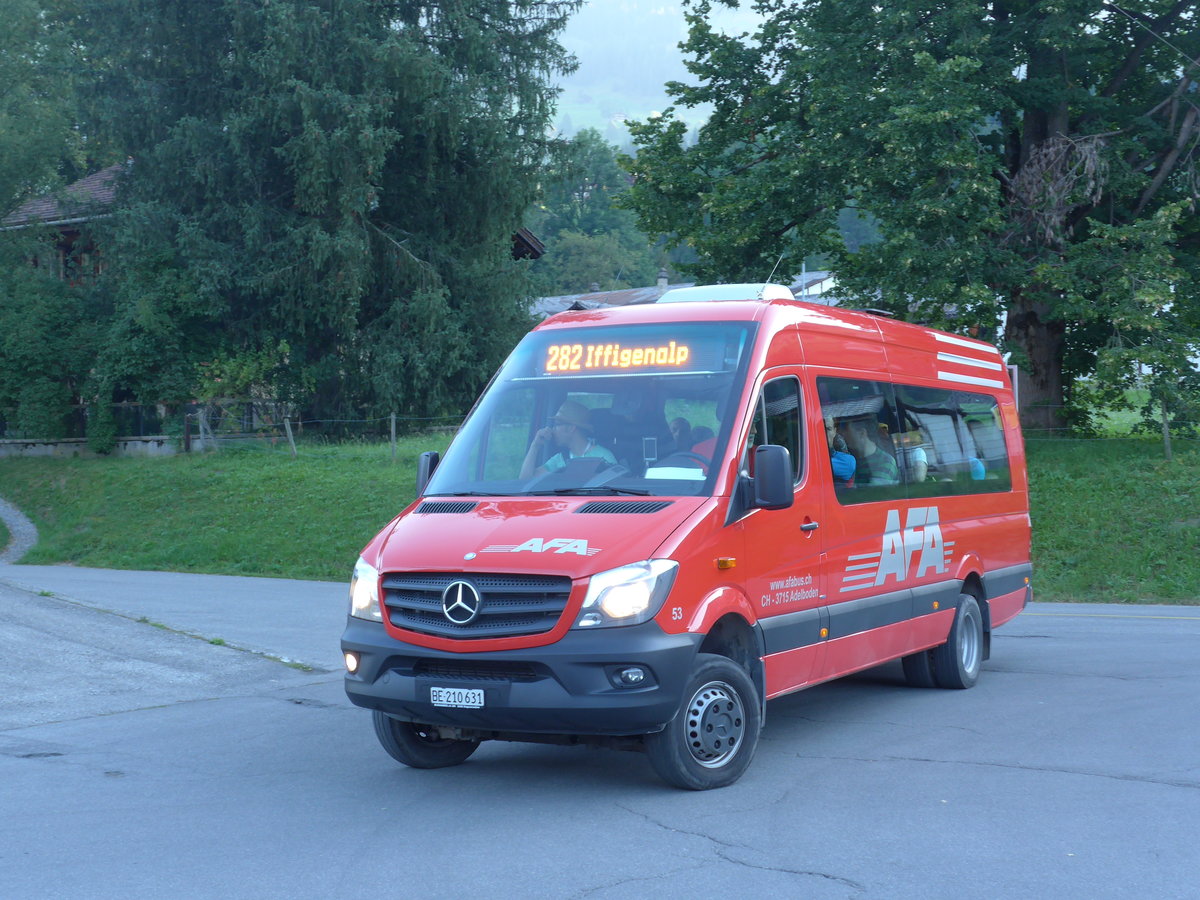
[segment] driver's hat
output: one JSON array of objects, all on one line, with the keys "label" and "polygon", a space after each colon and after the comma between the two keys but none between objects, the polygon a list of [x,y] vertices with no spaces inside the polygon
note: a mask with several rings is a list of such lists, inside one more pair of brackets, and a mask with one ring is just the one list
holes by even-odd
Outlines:
[{"label": "driver's hat", "polygon": [[556,424],[569,424],[590,432],[592,428],[589,410],[579,402],[567,399],[560,407],[558,411],[550,420]]}]

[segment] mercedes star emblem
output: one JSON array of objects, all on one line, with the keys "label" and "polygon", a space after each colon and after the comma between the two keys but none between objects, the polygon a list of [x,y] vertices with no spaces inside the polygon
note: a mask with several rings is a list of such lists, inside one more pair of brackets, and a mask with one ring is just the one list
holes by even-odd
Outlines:
[{"label": "mercedes star emblem", "polygon": [[446,587],[442,593],[442,603],[443,613],[450,622],[459,625],[466,625],[473,621],[478,615],[482,602],[479,592],[472,584],[464,581],[454,581]]}]

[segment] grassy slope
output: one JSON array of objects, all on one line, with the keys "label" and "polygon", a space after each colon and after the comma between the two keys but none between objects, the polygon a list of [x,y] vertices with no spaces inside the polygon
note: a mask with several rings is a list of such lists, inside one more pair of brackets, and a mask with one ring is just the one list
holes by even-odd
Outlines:
[{"label": "grassy slope", "polygon": [[1174,461],[1165,463],[1161,440],[1030,441],[1031,505],[1034,538],[1035,596],[1047,600],[1200,602],[1200,454],[1195,443],[1176,443]]},{"label": "grassy slope", "polygon": [[386,445],[304,449],[297,460],[282,451],[247,450],[156,459],[0,460],[0,494],[23,510],[39,526],[40,542],[22,561],[31,564],[67,562],[85,566],[324,579],[345,579],[361,547],[414,496],[415,458],[422,449],[444,449],[446,437],[403,441],[393,465]]},{"label": "grassy slope", "polygon": [[7,546],[11,536],[3,522],[0,522],[0,552]]},{"label": "grassy slope", "polygon": [[[386,446],[303,448],[295,461],[285,451],[240,451],[149,460],[0,460],[0,494],[23,509],[41,529],[41,541],[24,562],[327,579],[345,579],[359,549],[412,498],[416,455],[423,449],[444,449],[445,437],[406,439],[393,465]],[[1036,598],[1046,600],[1200,602],[1200,455],[1195,444],[1177,448],[1174,462],[1165,463],[1157,440],[1030,441]]]}]

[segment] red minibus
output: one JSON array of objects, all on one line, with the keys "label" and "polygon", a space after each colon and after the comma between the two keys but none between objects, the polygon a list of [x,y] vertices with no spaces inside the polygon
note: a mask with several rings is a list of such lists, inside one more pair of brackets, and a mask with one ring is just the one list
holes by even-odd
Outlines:
[{"label": "red minibus", "polygon": [[969,689],[989,655],[992,631],[1017,615],[1031,598],[1030,525],[1024,452],[1008,370],[996,348],[983,342],[865,313],[799,302],[782,286],[759,283],[668,290],[656,304],[561,313],[544,321],[522,340],[490,383],[444,456],[422,455],[417,499],[366,546],[353,572],[350,613],[342,641],[350,701],[373,711],[376,734],[387,752],[410,767],[429,768],[460,764],[485,740],[581,743],[644,751],[658,774],[678,788],[705,789],[731,784],[750,764],[770,699],[899,658],[911,685]]}]

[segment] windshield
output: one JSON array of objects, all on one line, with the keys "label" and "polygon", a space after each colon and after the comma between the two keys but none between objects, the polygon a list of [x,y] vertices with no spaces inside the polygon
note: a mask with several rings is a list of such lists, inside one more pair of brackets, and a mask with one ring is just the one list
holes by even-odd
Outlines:
[{"label": "windshield", "polygon": [[570,494],[673,496],[709,494],[716,472],[712,462],[723,457],[753,338],[753,324],[706,322],[548,330],[529,334],[513,352],[461,430],[429,483],[425,496],[482,495],[520,496]]}]

